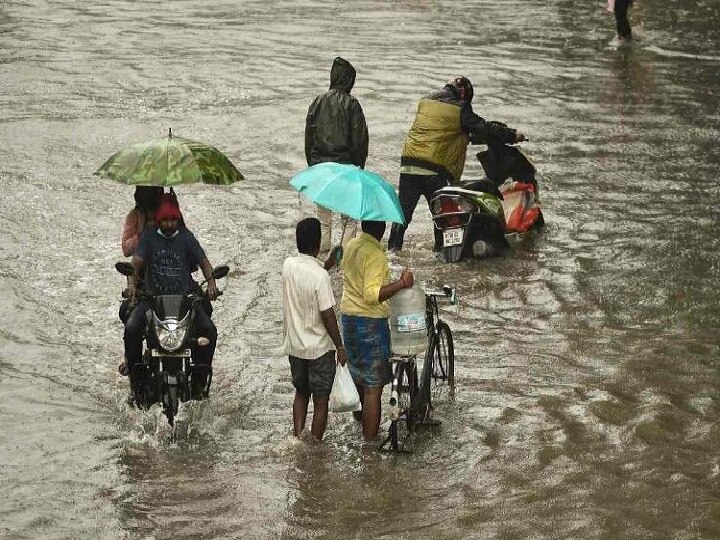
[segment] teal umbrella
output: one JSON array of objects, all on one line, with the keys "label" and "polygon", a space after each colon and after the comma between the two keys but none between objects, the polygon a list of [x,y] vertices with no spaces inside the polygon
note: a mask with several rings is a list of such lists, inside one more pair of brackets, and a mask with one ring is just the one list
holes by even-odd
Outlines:
[{"label": "teal umbrella", "polygon": [[243,176],[223,153],[213,146],[175,136],[170,131],[167,137],[160,138],[128,147],[119,151],[109,158],[95,173],[99,177],[130,185],[159,186],[175,186],[183,184],[198,183],[228,185],[243,179]]},{"label": "teal umbrella", "polygon": [[388,221],[404,224],[404,218],[398,197],[393,187],[378,174],[353,165],[327,162],[314,165],[294,175],[290,182],[292,186],[314,203],[357,220],[380,221]]}]

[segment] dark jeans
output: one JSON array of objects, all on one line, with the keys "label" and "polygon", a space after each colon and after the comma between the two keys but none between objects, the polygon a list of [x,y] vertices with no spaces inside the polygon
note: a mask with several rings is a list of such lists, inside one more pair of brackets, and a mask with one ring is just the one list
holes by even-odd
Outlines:
[{"label": "dark jeans", "polygon": [[631,5],[633,0],[616,0],[614,10],[616,22],[617,33],[620,38],[631,39],[632,33],[630,25],[627,16],[628,10]]},{"label": "dark jeans", "polygon": [[[405,232],[411,221],[414,212],[421,195],[424,196],[429,206],[431,200],[437,190],[449,184],[445,176],[439,174],[433,175],[415,175],[402,173],[399,179],[399,198],[405,221],[404,225],[393,223],[388,243],[388,249],[401,250],[403,245]],[[434,227],[435,249],[439,250],[442,246],[442,231]]]},{"label": "dark jeans", "polygon": [[[195,337],[207,337],[210,342],[207,346],[201,347],[196,345],[192,347],[194,363],[204,365],[196,370],[199,383],[206,379],[208,371],[207,366],[211,366],[217,340],[217,329],[203,308],[195,309],[194,330]],[[148,301],[138,301],[137,306],[131,311],[126,323],[124,335],[125,354],[129,368],[142,361],[142,349],[146,318],[145,314],[152,304]]]}]

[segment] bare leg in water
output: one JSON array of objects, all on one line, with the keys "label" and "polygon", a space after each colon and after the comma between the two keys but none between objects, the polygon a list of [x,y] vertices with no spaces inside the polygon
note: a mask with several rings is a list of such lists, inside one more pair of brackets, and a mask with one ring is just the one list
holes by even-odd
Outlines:
[{"label": "bare leg in water", "polygon": [[375,388],[364,388],[362,414],[363,436],[366,441],[374,439],[378,435],[380,423],[382,387]]},{"label": "bare leg in water", "polygon": [[[311,433],[316,440],[322,440],[326,428],[328,413],[328,397],[317,397],[313,395],[313,402],[314,408],[311,429]],[[297,438],[301,435],[305,427],[306,419],[310,397],[301,393],[296,391],[293,407],[293,416],[294,434]]]}]

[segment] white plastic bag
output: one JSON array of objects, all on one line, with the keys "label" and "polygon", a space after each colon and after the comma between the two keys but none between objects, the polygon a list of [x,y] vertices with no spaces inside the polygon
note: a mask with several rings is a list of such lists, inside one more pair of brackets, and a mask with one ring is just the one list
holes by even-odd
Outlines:
[{"label": "white plastic bag", "polygon": [[333,412],[340,412],[359,411],[361,408],[359,395],[356,387],[352,379],[347,363],[343,366],[337,364],[335,377],[329,398],[329,410]]}]

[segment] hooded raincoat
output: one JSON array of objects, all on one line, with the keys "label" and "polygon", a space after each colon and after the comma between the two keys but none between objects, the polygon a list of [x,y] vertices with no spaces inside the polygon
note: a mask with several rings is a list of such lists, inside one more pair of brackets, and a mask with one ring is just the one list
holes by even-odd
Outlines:
[{"label": "hooded raincoat", "polygon": [[305,153],[308,166],[323,162],[333,162],[349,164],[364,167],[368,153],[368,130],[362,107],[357,99],[349,94],[355,82],[356,71],[349,62],[337,56],[334,61],[331,70],[329,91],[317,97],[310,105],[306,119],[305,140]]}]

